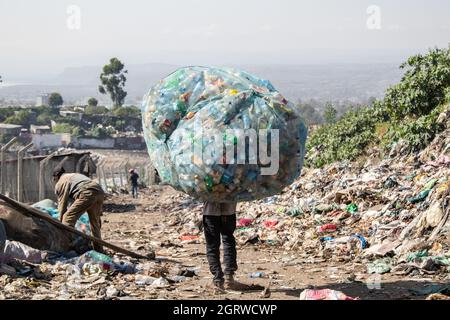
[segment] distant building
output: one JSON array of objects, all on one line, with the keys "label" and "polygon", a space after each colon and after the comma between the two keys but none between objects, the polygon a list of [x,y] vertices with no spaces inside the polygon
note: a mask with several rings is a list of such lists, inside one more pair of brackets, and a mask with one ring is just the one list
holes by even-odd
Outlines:
[{"label": "distant building", "polygon": [[21,132],[22,127],[21,125],[7,124],[0,123],[0,134],[2,135],[15,136],[19,136]]},{"label": "distant building", "polygon": [[80,120],[82,119],[83,114],[81,112],[69,111],[62,111],[62,110],[59,112],[61,116],[66,117],[74,118]]},{"label": "distant building", "polygon": [[32,134],[46,134],[51,133],[51,129],[50,126],[46,125],[30,125],[30,130]]},{"label": "distant building", "polygon": [[37,97],[36,102],[36,106],[44,106],[42,105],[48,106],[49,104],[49,100],[50,94],[46,93],[45,94],[41,94],[41,95]]},{"label": "distant building", "polygon": [[32,134],[31,136],[33,144],[36,149],[51,148],[67,147],[71,142],[71,135],[67,133],[62,133],[64,134]]}]

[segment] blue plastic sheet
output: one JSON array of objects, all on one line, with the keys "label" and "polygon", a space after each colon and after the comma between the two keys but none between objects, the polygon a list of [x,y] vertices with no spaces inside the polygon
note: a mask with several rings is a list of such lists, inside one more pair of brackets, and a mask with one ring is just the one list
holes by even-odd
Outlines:
[{"label": "blue plastic sheet", "polygon": [[285,187],[291,184],[300,174],[304,159],[307,130],[296,106],[288,101],[267,81],[242,71],[227,68],[187,67],[178,70],[155,85],[144,98],[142,108],[144,133],[150,158],[161,178],[162,182],[201,200],[222,202],[254,200],[278,194]]},{"label": "blue plastic sheet", "polygon": [[[83,232],[88,235],[91,235],[89,217],[87,213],[84,213],[78,220],[75,226],[75,228],[79,231]],[[39,206],[39,208],[46,211],[53,218],[57,220],[59,220],[59,214],[58,210],[54,208],[48,207]]]}]

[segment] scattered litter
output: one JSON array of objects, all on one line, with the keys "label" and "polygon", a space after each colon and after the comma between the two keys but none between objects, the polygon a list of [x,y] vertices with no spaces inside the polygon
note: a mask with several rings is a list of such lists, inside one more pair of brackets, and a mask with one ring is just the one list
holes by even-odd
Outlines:
[{"label": "scattered litter", "polygon": [[315,290],[309,289],[305,289],[307,290],[302,291],[300,295],[300,300],[359,300],[359,298],[354,298],[350,297],[339,291],[328,289]]}]

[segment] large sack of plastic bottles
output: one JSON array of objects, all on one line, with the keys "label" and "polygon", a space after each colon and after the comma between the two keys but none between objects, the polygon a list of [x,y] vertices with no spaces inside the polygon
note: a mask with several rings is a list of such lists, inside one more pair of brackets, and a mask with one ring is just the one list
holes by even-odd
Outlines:
[{"label": "large sack of plastic bottles", "polygon": [[227,68],[188,67],[179,69],[153,86],[144,98],[142,108],[144,133],[150,160],[158,172],[162,182],[186,193],[200,200],[220,202],[249,201],[275,195],[288,186],[300,175],[304,160],[307,129],[296,106],[284,98],[269,82],[243,71]]}]

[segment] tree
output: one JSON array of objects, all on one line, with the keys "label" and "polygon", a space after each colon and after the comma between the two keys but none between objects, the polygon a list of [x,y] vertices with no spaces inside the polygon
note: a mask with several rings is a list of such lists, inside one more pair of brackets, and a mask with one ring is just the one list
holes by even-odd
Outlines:
[{"label": "tree", "polygon": [[117,117],[126,118],[130,117],[135,118],[139,117],[141,113],[139,108],[138,108],[134,106],[130,106],[128,107],[117,107],[113,108],[113,115]]},{"label": "tree", "polygon": [[60,124],[56,124],[52,129],[53,133],[72,133],[75,128],[75,127],[71,125],[68,123],[58,123]]},{"label": "tree", "polygon": [[431,50],[425,55],[420,54],[410,57],[406,62],[401,65],[401,68],[406,70],[400,82],[388,89],[383,101],[385,107],[391,117],[396,120],[401,120],[408,116],[419,117],[428,114],[445,101],[448,88],[450,87],[450,44],[448,48],[441,49],[437,48]]},{"label": "tree", "polygon": [[108,132],[103,126],[99,125],[97,125],[88,132],[88,135],[91,137],[101,139],[107,138],[110,136]]},{"label": "tree", "polygon": [[300,109],[301,114],[305,121],[307,125],[314,125],[323,123],[323,120],[321,114],[309,103],[305,103],[299,102],[298,105],[299,111]]},{"label": "tree", "polygon": [[13,124],[25,126],[29,125],[32,121],[33,117],[33,114],[28,110],[22,110],[20,111],[19,111],[15,114],[5,119],[4,123],[9,124]]},{"label": "tree", "polygon": [[336,122],[337,118],[337,112],[336,110],[331,103],[327,103],[327,104],[324,111],[324,119],[327,124],[331,124]]},{"label": "tree", "polygon": [[98,100],[96,98],[92,97],[90,98],[89,98],[88,102],[88,106],[95,107],[98,105]]},{"label": "tree", "polygon": [[86,135],[86,131],[83,129],[79,127],[74,127],[76,128],[73,128],[71,133],[73,136],[78,138],[83,137]]},{"label": "tree", "polygon": [[62,105],[64,101],[63,100],[62,96],[59,93],[55,92],[53,93],[51,93],[49,99],[49,105],[54,108]]},{"label": "tree", "polygon": [[92,106],[87,106],[84,113],[88,115],[101,114],[107,114],[109,111],[109,109],[103,106],[96,107]]},{"label": "tree", "polygon": [[114,106],[122,106],[127,95],[127,93],[124,89],[126,80],[125,74],[129,72],[124,69],[124,65],[119,59],[115,58],[111,58],[109,63],[103,67],[103,71],[100,76],[101,84],[99,87],[99,92],[102,94],[109,94]]}]

